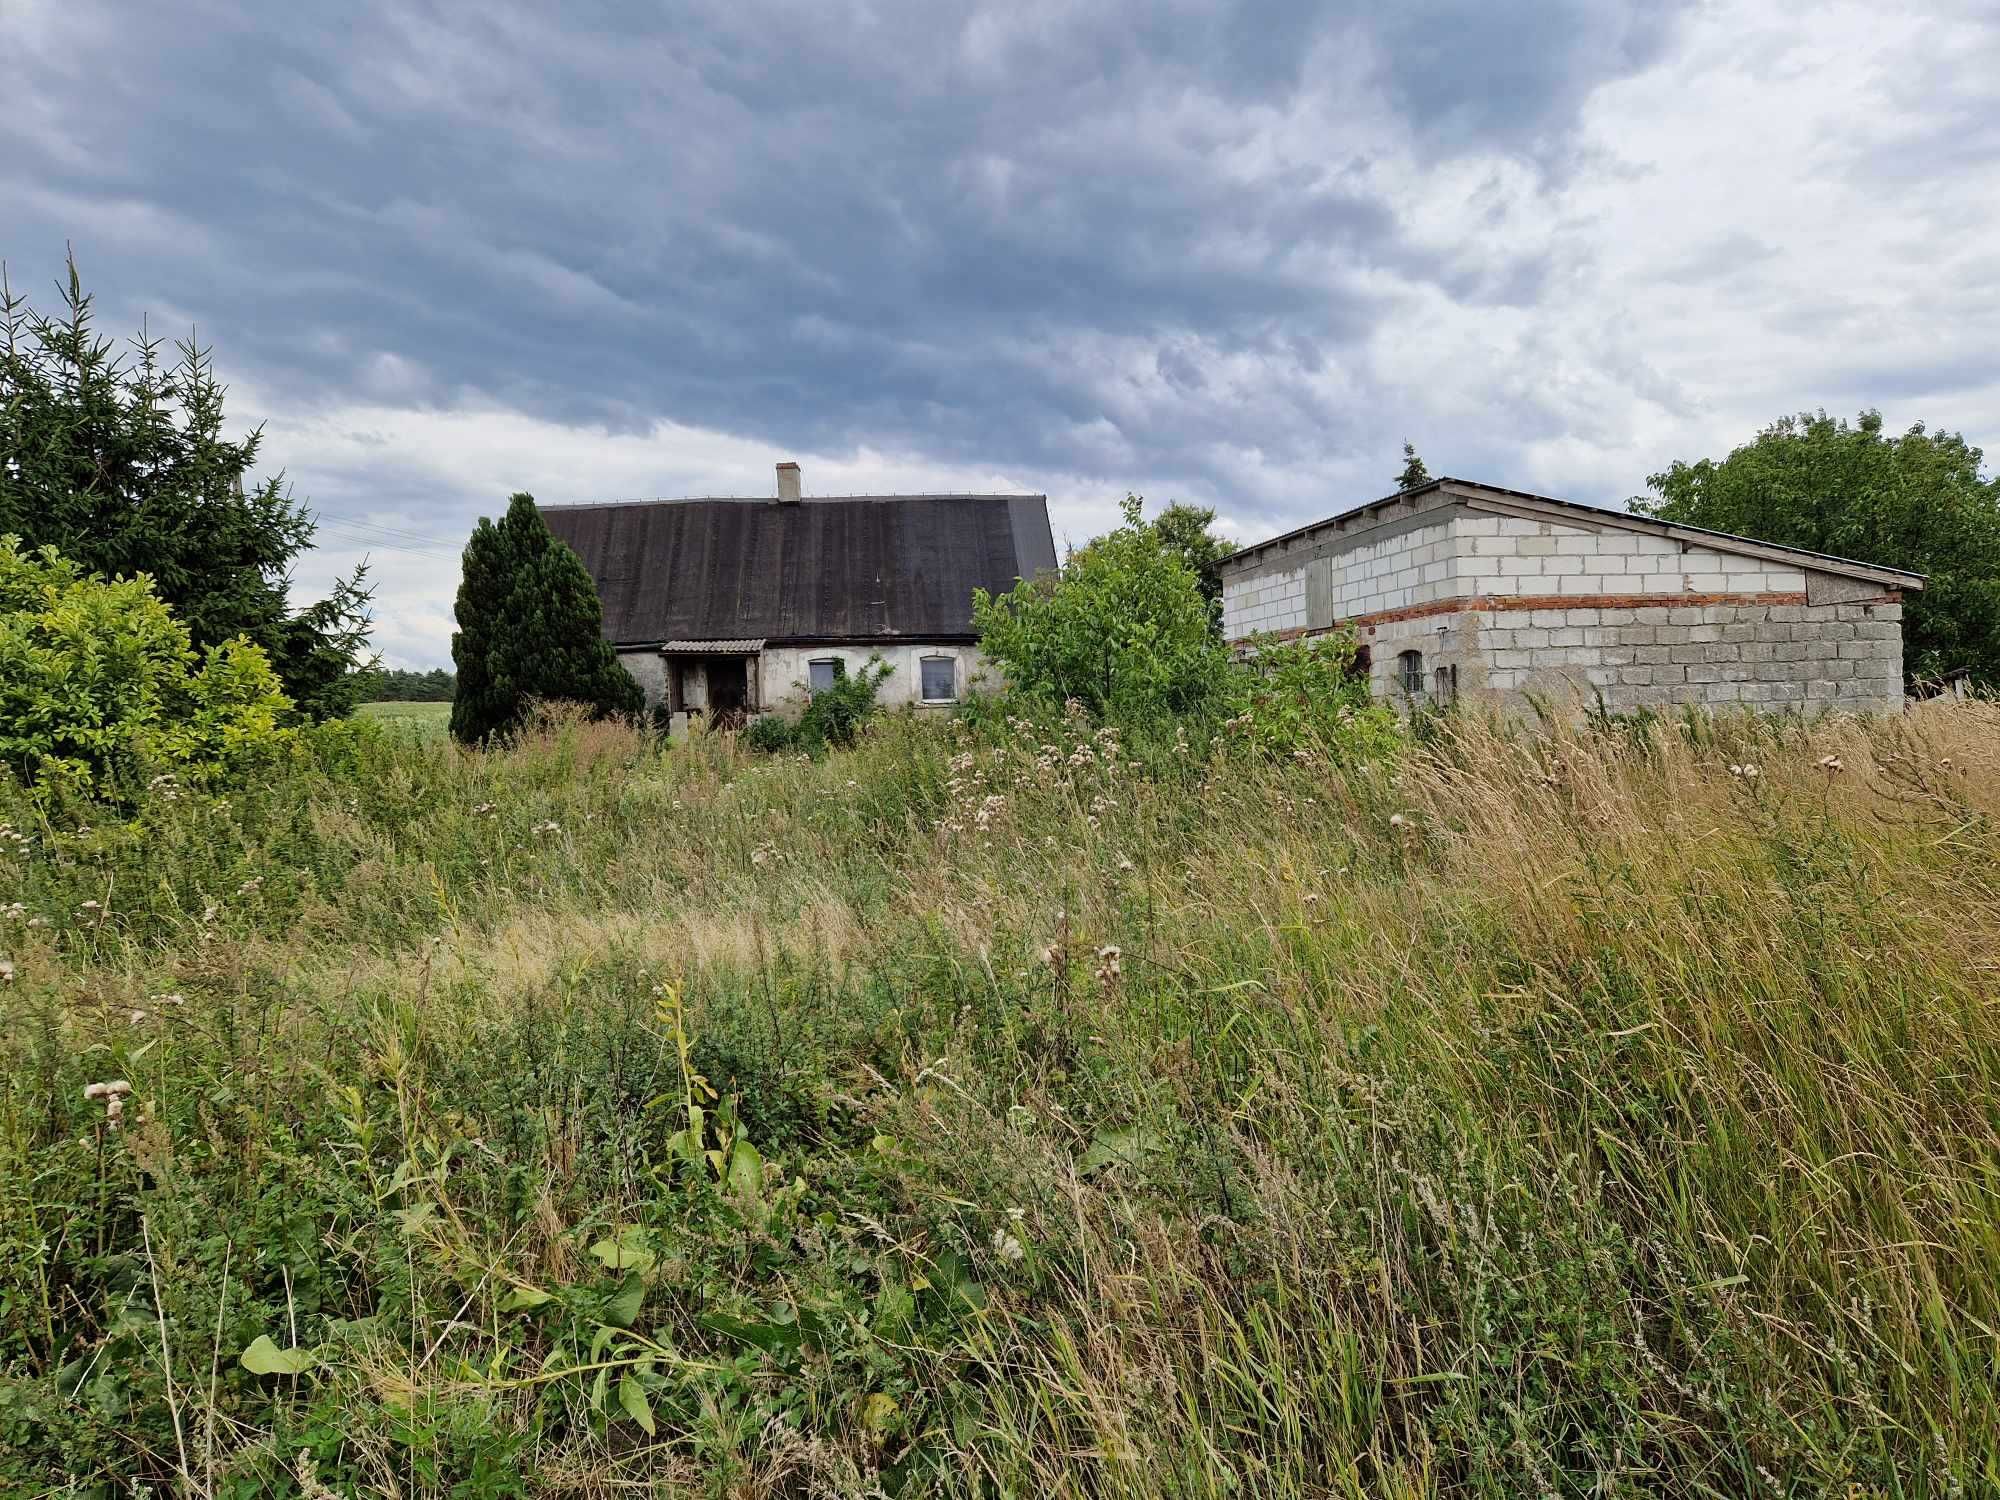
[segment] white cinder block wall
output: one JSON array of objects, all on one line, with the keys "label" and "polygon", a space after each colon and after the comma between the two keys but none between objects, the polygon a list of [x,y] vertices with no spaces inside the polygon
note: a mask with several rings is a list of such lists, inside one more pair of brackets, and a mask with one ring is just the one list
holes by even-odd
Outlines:
[{"label": "white cinder block wall", "polygon": [[1448,489],[1399,500],[1297,534],[1224,570],[1224,632],[1237,643],[1261,633],[1295,637],[1351,621],[1370,654],[1372,687],[1384,699],[1404,700],[1404,652],[1421,656],[1421,698],[1453,685],[1460,696],[1525,711],[1531,699],[1601,699],[1614,710],[1682,703],[1834,706],[1870,711],[1893,711],[1902,703],[1901,604],[1894,588],[1810,569],[1809,560],[1752,556],[1609,523],[1482,512]]},{"label": "white cinder block wall", "polygon": [[1462,516],[1451,523],[1469,593],[1493,596],[1718,593],[1736,591],[1797,592],[1805,589],[1805,571],[1759,558],[1684,547],[1670,538],[1612,529],[1595,530],[1506,516]]}]

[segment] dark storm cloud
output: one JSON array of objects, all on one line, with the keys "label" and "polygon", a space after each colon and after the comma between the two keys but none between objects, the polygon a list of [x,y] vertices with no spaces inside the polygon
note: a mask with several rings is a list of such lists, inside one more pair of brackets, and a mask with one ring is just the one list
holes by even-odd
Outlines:
[{"label": "dark storm cloud", "polygon": [[1385,147],[1434,164],[1477,144],[1560,174],[1567,132],[1586,90],[1655,56],[1667,27],[1658,6],[1310,5],[1011,4],[984,7],[854,3],[695,7],[482,5],[172,6],[89,20],[89,9],[29,12],[28,106],[8,114],[6,255],[46,270],[67,239],[118,312],[186,315],[227,333],[227,358],[281,398],[450,402],[470,390],[544,417],[642,428],[659,417],[804,446],[896,445],[945,460],[1092,474],[1143,448],[1149,469],[1224,485],[1212,450],[1250,447],[1274,461],[1337,446],[1359,417],[1323,393],[1386,314],[1362,279],[1385,268],[1462,300],[1520,303],[1538,296],[1548,268],[1531,253],[1494,251],[1475,266],[1405,240],[1376,170]]}]

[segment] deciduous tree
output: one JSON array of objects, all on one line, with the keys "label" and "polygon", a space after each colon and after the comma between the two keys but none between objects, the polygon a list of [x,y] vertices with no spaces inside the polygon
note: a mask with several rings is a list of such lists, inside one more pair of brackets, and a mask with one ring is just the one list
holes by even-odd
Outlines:
[{"label": "deciduous tree", "polygon": [[1215,632],[1194,566],[1142,518],[1142,501],[1129,495],[1123,505],[1124,524],[1071,554],[1061,574],[1025,581],[997,598],[980,589],[974,596],[974,620],[985,654],[999,665],[1013,687],[1060,701],[1073,698],[1098,715],[1145,717],[1196,710],[1214,702],[1227,674],[1227,654]]},{"label": "deciduous tree", "polygon": [[1657,498],[1634,498],[1632,508],[1646,515],[1927,574],[1925,591],[1905,596],[1905,668],[1910,677],[1926,677],[1968,667],[1984,683],[2000,682],[2000,480],[1981,477],[1982,452],[1954,432],[1929,433],[1921,422],[1900,436],[1885,436],[1881,414],[1870,409],[1852,424],[1820,412],[1783,417],[1720,461],[1676,462],[1647,481]]},{"label": "deciduous tree", "polygon": [[1214,509],[1176,501],[1170,504],[1150,522],[1154,532],[1164,546],[1180,555],[1195,573],[1200,590],[1209,607],[1212,630],[1219,636],[1221,631],[1222,562],[1237,550],[1237,543],[1213,533]]}]

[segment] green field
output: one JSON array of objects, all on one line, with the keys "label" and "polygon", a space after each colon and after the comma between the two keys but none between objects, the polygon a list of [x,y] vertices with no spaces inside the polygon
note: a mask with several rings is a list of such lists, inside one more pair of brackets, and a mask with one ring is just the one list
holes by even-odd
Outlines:
[{"label": "green field", "polygon": [[[1384,764],[1121,737],[1073,719],[877,723],[851,752],[760,757],[722,733],[671,749],[619,725],[546,724],[492,753],[351,724],[313,731],[256,783],[225,798],[164,786],[124,810],[0,808],[20,842],[0,872],[0,1484],[5,1495],[1466,1497],[1989,1496],[2000,1492],[2000,712],[1974,701],[1876,723],[1741,720],[1514,734],[1450,722]],[[91,1083],[130,1081],[116,1131]],[[383,718],[436,721],[443,705],[388,704]]]},{"label": "green field", "polygon": [[361,704],[356,712],[363,716],[421,736],[443,735],[449,722],[452,705],[448,702],[380,701]]}]

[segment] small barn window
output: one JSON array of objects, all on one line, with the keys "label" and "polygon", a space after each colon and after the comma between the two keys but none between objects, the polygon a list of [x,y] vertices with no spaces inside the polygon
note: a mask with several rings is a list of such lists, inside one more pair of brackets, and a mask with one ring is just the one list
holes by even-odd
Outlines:
[{"label": "small barn window", "polygon": [[957,699],[957,658],[946,656],[924,657],[920,664],[922,698],[926,702],[949,702]]},{"label": "small barn window", "polygon": [[1425,675],[1423,654],[1416,650],[1407,650],[1399,653],[1397,661],[1399,685],[1406,694],[1413,697],[1421,694],[1425,687]]},{"label": "small barn window", "polygon": [[810,691],[816,693],[829,690],[845,676],[845,662],[838,658],[812,660],[808,664],[808,684]]}]

